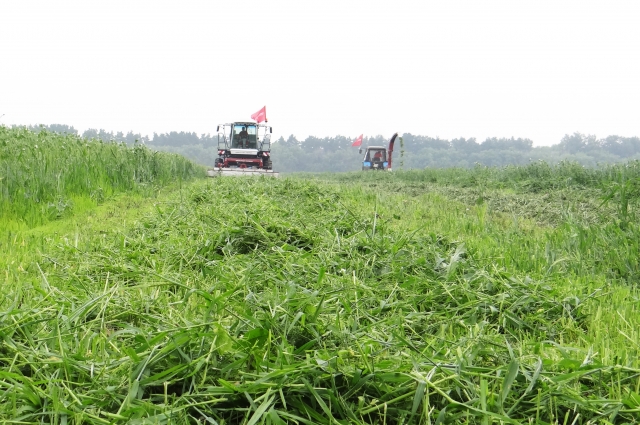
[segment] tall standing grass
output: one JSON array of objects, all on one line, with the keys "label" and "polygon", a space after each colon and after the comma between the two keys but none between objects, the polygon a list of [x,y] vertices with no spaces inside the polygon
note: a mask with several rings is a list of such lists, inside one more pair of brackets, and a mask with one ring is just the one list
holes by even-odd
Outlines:
[{"label": "tall standing grass", "polygon": [[73,210],[74,202],[84,198],[97,204],[115,192],[134,191],[147,194],[160,187],[179,180],[186,180],[203,173],[200,167],[180,156],[152,151],[142,145],[128,147],[123,143],[111,143],[98,140],[87,140],[75,135],[53,133],[46,131],[35,133],[23,128],[10,128],[0,125],[0,215],[6,221],[17,220],[31,227],[68,214]]}]

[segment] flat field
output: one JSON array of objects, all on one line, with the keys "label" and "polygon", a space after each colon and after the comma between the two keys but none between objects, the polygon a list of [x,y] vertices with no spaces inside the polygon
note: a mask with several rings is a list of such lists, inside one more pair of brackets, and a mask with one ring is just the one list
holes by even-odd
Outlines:
[{"label": "flat field", "polygon": [[540,163],[504,169],[441,170],[301,176],[277,179],[199,178],[147,191],[114,192],[84,209],[18,226],[14,214],[0,236],[1,295],[0,300],[0,421],[8,423],[83,423],[340,424],[534,423],[538,424],[637,423],[640,417],[639,231],[635,213],[638,200],[638,163],[593,170],[565,163],[555,167]]}]

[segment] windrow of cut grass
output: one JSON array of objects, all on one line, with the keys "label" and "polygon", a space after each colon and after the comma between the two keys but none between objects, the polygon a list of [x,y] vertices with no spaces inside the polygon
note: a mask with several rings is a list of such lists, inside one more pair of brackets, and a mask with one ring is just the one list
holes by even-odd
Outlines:
[{"label": "windrow of cut grass", "polygon": [[110,143],[97,140],[87,140],[75,135],[53,133],[45,131],[35,133],[23,128],[10,128],[0,125],[0,213],[4,229],[30,227],[69,215],[79,207],[90,208],[115,193],[130,191],[151,194],[162,186],[205,174],[202,168],[178,155],[154,152],[142,145],[128,147],[122,143]]},{"label": "windrow of cut grass", "polygon": [[[625,357],[602,357],[584,344],[584,336],[598,326],[590,314],[594,300],[556,275],[531,277],[512,268],[497,267],[463,242],[420,225],[404,230],[402,216],[418,206],[386,211],[378,194],[355,187],[288,179],[219,179],[195,184],[175,202],[158,203],[154,212],[129,229],[105,229],[104,233],[55,239],[56,245],[43,247],[43,259],[17,272],[12,287],[3,287],[0,305],[1,420],[25,423],[328,423],[605,423],[634,422],[640,412],[640,366],[637,359],[638,333],[625,328],[633,345]],[[634,308],[619,313],[633,325]],[[474,217],[460,226],[477,225]],[[603,341],[612,337],[605,332],[597,336]]]},{"label": "windrow of cut grass", "polygon": [[[537,161],[527,165],[513,165],[502,167],[490,167],[477,164],[474,168],[427,168],[419,170],[396,170],[392,173],[383,173],[387,179],[394,179],[406,182],[425,182],[446,184],[451,186],[468,187],[482,186],[486,188],[503,189],[510,189],[522,193],[536,193],[542,191],[555,190],[575,187],[580,188],[599,188],[612,182],[617,182],[622,178],[629,180],[640,180],[640,161],[634,160],[620,164],[604,164],[598,167],[588,167],[575,162],[562,161],[557,164],[549,164],[543,161]],[[361,181],[373,180],[378,181],[382,176],[375,173],[338,173],[334,174],[316,174],[326,179],[333,179],[341,181],[347,181],[355,179]]]},{"label": "windrow of cut grass", "polygon": [[638,243],[640,231],[637,224],[621,229],[615,221],[606,225],[590,225],[578,224],[569,216],[564,223],[555,227],[542,227],[521,216],[505,216],[488,208],[486,204],[469,206],[447,198],[437,191],[408,196],[403,192],[388,192],[378,185],[377,192],[349,185],[350,196],[371,208],[375,201],[378,220],[407,232],[424,231],[447,236],[450,240],[464,241],[468,253],[479,263],[494,269],[547,282],[551,286],[574,294],[573,304],[581,306],[589,321],[582,334],[577,334],[575,344],[596,353],[604,363],[624,363],[636,360],[638,355],[638,335],[636,329],[640,329],[640,295],[638,257]]},{"label": "windrow of cut grass", "polygon": [[[635,160],[624,164],[603,165],[599,167],[586,167],[577,163],[563,161],[554,165],[539,161],[523,166],[491,167],[478,165],[473,168],[429,168],[421,170],[397,170],[392,173],[340,173],[296,174],[301,178],[308,178],[374,187],[382,184],[384,189],[414,193],[423,193],[427,191],[439,191],[448,196],[469,204],[481,203],[485,201],[493,202],[493,208],[508,212],[519,204],[527,218],[539,218],[542,224],[558,224],[564,220],[567,209],[577,204],[587,224],[591,224],[604,217],[605,222],[613,218],[629,222],[631,210],[637,209],[640,196],[640,161]],[[602,209],[602,203],[606,199],[609,205]],[[534,209],[530,213],[527,208]]]},{"label": "windrow of cut grass", "polygon": [[[485,239],[485,256],[487,246],[493,246],[496,265],[511,267],[525,273],[547,274],[551,272],[567,273],[580,279],[590,276],[638,286],[640,282],[640,225],[638,214],[640,195],[639,167],[637,161],[628,164],[608,166],[598,169],[591,169],[568,163],[551,166],[536,163],[528,166],[501,169],[481,167],[471,170],[460,170],[463,176],[458,176],[454,170],[436,169],[406,172],[345,174],[341,175],[317,174],[311,178],[341,185],[367,188],[359,196],[372,192],[386,195],[388,212],[410,201],[435,205],[451,205],[448,230],[463,238],[474,236]],[[531,186],[520,180],[519,176],[538,176],[558,181],[555,187],[547,183],[545,191],[531,191]],[[458,220],[465,215],[472,217],[476,223],[461,226]],[[415,213],[426,219],[431,213],[427,208],[416,208]],[[412,226],[420,225],[414,220]]]}]

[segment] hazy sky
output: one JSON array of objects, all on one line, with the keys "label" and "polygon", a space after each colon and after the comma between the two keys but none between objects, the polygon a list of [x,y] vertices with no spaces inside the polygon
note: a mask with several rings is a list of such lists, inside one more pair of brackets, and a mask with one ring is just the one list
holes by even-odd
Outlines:
[{"label": "hazy sky", "polygon": [[161,1],[115,0],[103,1],[3,0],[0,4],[0,110],[0,124],[64,123],[80,129],[92,128],[148,134],[177,130],[213,134],[217,123],[245,120],[264,105],[275,136],[295,134],[301,140],[308,136],[389,136],[394,132],[445,137],[529,137],[538,145],[556,144],[567,133],[579,132],[598,135],[640,136],[640,1],[404,1],[295,1],[291,0]]}]

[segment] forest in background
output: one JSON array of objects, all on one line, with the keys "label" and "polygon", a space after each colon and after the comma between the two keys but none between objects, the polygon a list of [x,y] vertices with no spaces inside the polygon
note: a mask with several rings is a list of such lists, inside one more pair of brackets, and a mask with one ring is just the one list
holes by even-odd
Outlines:
[{"label": "forest in background", "polygon": [[[621,162],[640,158],[640,138],[612,135],[602,138],[577,132],[565,135],[556,145],[535,147],[532,140],[524,138],[488,138],[480,143],[474,138],[459,138],[450,140],[405,133],[395,147],[393,168],[413,169],[454,167],[469,168],[478,164],[489,166],[522,165],[541,160],[553,164],[563,161],[573,161],[588,166]],[[342,136],[320,138],[311,136],[301,141],[292,135],[287,138],[281,137],[272,144],[274,168],[281,172],[339,172],[360,170],[362,157],[352,145],[354,139]],[[143,143],[152,149],[180,154],[203,165],[212,166],[217,155],[217,136],[192,132],[155,133],[150,137],[131,132],[108,132],[102,129],[89,129],[80,134],[74,127],[62,124],[26,126],[33,131],[46,130],[61,133],[77,134],[89,139],[124,142],[128,144]],[[388,145],[389,135],[364,138],[363,145]]]}]

